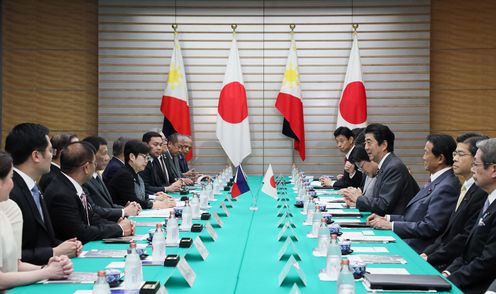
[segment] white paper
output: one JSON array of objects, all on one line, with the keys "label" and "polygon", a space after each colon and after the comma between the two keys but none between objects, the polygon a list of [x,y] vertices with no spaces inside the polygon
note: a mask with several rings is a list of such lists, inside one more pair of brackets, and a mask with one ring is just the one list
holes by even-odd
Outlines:
[{"label": "white paper", "polygon": [[333,219],[335,223],[339,224],[340,223],[359,223],[362,221],[359,219],[351,219],[341,218],[343,219],[339,218],[340,219],[336,218],[338,219]]},{"label": "white paper", "polygon": [[327,210],[328,209],[341,209],[345,208],[346,204],[342,203],[327,203],[325,205]]},{"label": "white paper", "polygon": [[306,284],[306,277],[304,273],[301,269],[298,263],[293,256],[292,257],[291,255],[286,264],[285,264],[278,277],[278,282],[279,286],[281,285],[286,278],[288,274],[291,269],[294,269],[298,275],[298,276],[305,286]]},{"label": "white paper", "polygon": [[118,262],[112,262],[107,265],[106,268],[125,268],[125,263],[124,261],[120,261]]},{"label": "white paper", "polygon": [[178,261],[177,267],[179,270],[181,274],[185,279],[189,286],[192,287],[196,279],[196,275],[193,270],[187,262],[185,258],[180,258],[179,263]]},{"label": "white paper", "polygon": [[406,275],[411,274],[404,268],[377,268],[367,267],[366,271],[371,274],[397,274]]},{"label": "white paper", "polygon": [[103,250],[94,249],[87,251],[83,251],[79,257],[82,258],[122,258],[126,256],[127,254],[127,250]]},{"label": "white paper", "polygon": [[286,253],[290,247],[295,255],[301,260],[301,256],[298,251],[291,238],[287,238],[285,242],[279,251],[278,256],[278,260],[280,260]]},{"label": "white paper", "polygon": [[354,253],[387,253],[390,251],[385,247],[354,247],[353,245],[352,249]]},{"label": "white paper", "polygon": [[376,242],[383,243],[394,242],[395,240],[395,238],[391,236],[351,236],[349,239],[353,242],[357,242],[374,243],[378,243]]},{"label": "white paper", "polygon": [[170,212],[175,210],[172,208],[168,208],[166,209],[153,209],[143,210],[139,215],[132,217],[135,218],[152,218],[154,217],[167,218],[170,216]]},{"label": "white paper", "polygon": [[397,255],[378,255],[362,254],[358,254],[356,255],[348,255],[348,259],[350,260],[350,264],[356,262],[362,262],[368,264],[405,264],[407,263],[405,259],[401,256]]},{"label": "white paper", "polygon": [[210,237],[215,241],[217,240],[218,236],[217,232],[215,231],[210,222],[207,221],[205,225],[206,228],[208,233],[209,233]]},{"label": "white paper", "polygon": [[220,205],[220,207],[221,207],[223,211],[226,215],[228,217],[230,216],[230,212],[228,210],[226,205],[224,201],[222,201]]},{"label": "white paper", "polygon": [[206,260],[209,255],[209,253],[206,247],[202,241],[200,237],[197,236],[194,240],[193,242],[196,248],[201,256],[203,260]]},{"label": "white paper", "polygon": [[220,217],[217,213],[218,212],[213,212],[212,215],[213,217],[216,221],[218,225],[222,228],[224,224]]}]

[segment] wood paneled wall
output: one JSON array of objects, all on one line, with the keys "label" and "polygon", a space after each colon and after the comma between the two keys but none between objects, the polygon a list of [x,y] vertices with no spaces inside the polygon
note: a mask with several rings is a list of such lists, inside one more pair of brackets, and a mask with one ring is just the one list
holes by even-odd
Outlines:
[{"label": "wood paneled wall", "polygon": [[496,11],[496,1],[484,0],[465,1],[461,0],[436,0],[431,3],[432,13],[431,30],[431,131],[436,132],[445,132],[455,135],[468,131],[479,131],[492,137],[496,137],[496,19],[493,15]]},{"label": "wood paneled wall", "polygon": [[32,122],[41,123],[49,127],[52,133],[63,132],[75,133],[81,137],[97,133],[97,41],[98,37],[97,0],[4,0],[2,10],[3,71],[2,80],[2,146],[7,133],[13,126],[21,122]]}]

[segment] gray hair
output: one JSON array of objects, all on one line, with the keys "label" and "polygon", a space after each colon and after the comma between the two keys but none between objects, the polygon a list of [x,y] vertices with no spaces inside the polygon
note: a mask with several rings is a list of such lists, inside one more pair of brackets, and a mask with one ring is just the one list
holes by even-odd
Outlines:
[{"label": "gray hair", "polygon": [[478,141],[477,146],[481,152],[481,160],[484,164],[485,169],[488,165],[492,164],[496,164],[496,138],[491,138],[479,142]]}]

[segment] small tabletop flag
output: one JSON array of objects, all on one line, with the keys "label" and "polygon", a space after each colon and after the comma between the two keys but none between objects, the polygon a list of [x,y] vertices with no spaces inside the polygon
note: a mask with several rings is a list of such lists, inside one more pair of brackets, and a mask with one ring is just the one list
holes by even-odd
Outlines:
[{"label": "small tabletop flag", "polygon": [[246,192],[250,191],[246,178],[242,169],[241,165],[240,164],[237,168],[235,179],[231,189],[231,192],[232,198],[235,198],[242,194],[246,193]]},{"label": "small tabletop flag", "polygon": [[277,195],[276,182],[275,182],[273,170],[271,164],[269,164],[269,166],[263,180],[263,185],[261,191],[271,197],[275,199],[277,199]]}]

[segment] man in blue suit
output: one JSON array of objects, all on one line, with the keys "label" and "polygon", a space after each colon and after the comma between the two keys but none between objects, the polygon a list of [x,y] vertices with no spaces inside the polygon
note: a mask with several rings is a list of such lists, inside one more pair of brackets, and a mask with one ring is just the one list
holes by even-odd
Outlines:
[{"label": "man in blue suit", "polygon": [[460,183],[458,179],[454,174],[452,169],[453,159],[453,153],[456,148],[456,142],[450,135],[429,135],[425,145],[423,159],[425,168],[430,174],[430,180],[409,202],[406,207],[405,213],[400,215],[388,215],[381,217],[375,214],[369,216],[368,221],[373,228],[386,229],[391,229],[415,250],[420,253],[438,237],[444,230],[448,222],[449,218],[455,207],[460,189]]},{"label": "man in blue suit", "polygon": [[103,172],[102,177],[105,184],[108,185],[108,184],[117,170],[124,166],[124,147],[127,140],[122,137],[120,137],[114,141],[113,146],[113,156],[108,163]]}]

